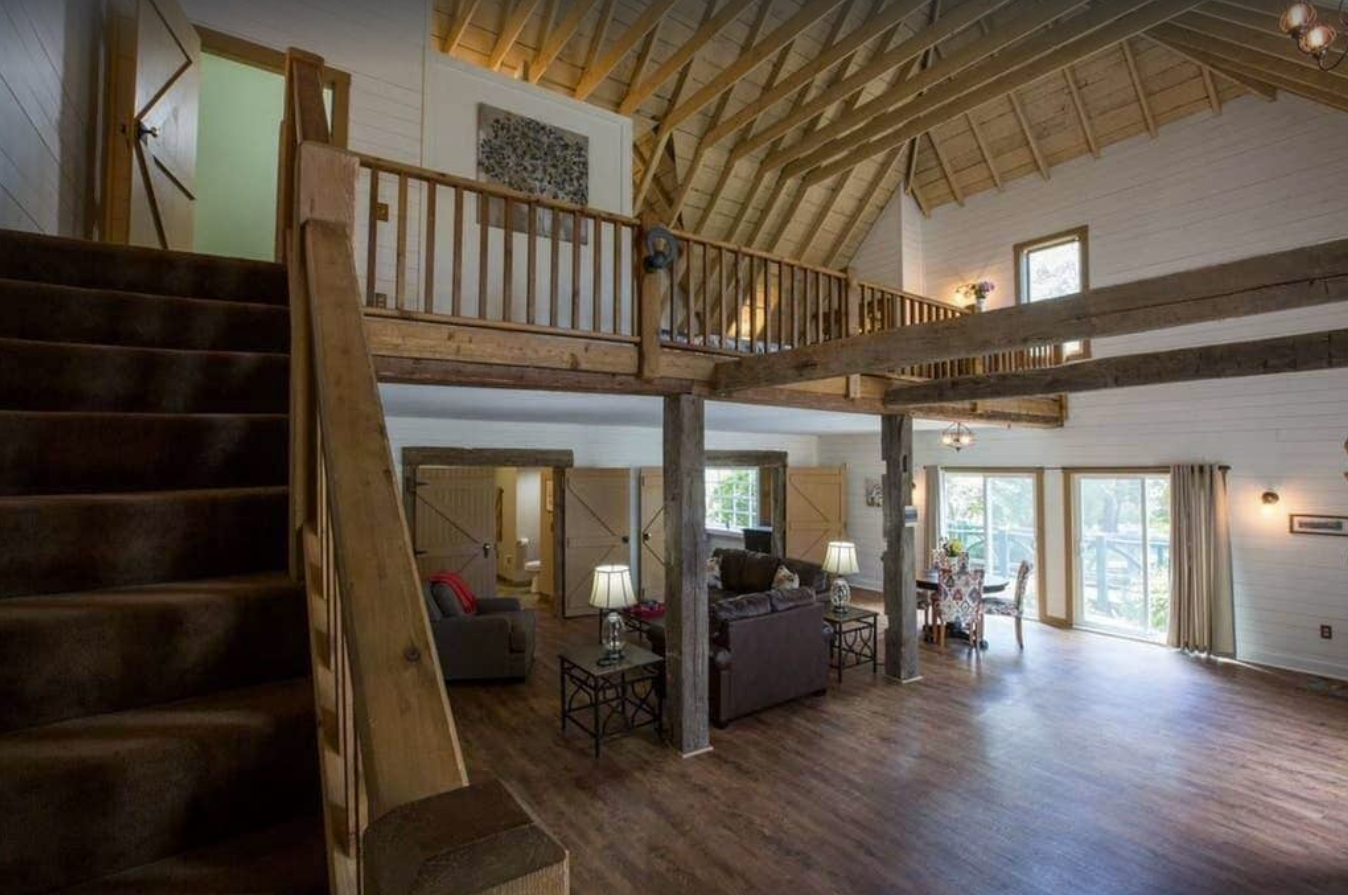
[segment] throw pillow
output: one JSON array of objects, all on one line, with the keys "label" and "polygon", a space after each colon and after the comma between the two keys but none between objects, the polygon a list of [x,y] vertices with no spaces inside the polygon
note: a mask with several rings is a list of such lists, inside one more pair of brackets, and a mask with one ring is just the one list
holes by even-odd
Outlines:
[{"label": "throw pillow", "polygon": [[797,574],[784,566],[779,566],[773,579],[772,586],[772,590],[782,590],[800,588],[800,580]]},{"label": "throw pillow", "polygon": [[721,569],[721,557],[714,555],[708,558],[707,565],[707,586],[710,588],[722,588]]}]

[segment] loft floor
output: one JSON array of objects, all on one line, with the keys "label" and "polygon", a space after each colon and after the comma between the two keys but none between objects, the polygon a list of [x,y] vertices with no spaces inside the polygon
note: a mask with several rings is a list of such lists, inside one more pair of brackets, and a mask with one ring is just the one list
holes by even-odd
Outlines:
[{"label": "loft floor", "polygon": [[450,693],[473,780],[492,774],[506,780],[571,852],[573,892],[711,893],[1050,892],[1133,893],[1344,892],[1348,883],[1348,700],[1305,689],[1300,679],[1236,665],[1207,665],[1151,645],[1028,624],[1025,653],[1017,653],[1009,619],[989,620],[990,650],[975,662],[962,645],[922,651],[924,682],[905,687],[854,668],[828,694],[763,712],[712,734],[714,753],[687,760],[656,744],[649,730],[608,744],[597,762],[576,730],[562,740],[557,717],[557,648],[597,636],[593,619],[561,621],[541,613],[538,662],[525,685],[455,685]]}]

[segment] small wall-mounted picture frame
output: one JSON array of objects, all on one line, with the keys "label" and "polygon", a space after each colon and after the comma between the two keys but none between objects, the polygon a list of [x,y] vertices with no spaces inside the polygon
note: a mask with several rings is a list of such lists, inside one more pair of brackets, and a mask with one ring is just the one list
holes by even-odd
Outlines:
[{"label": "small wall-mounted picture frame", "polygon": [[1289,531],[1294,534],[1348,537],[1348,516],[1340,516],[1309,514],[1289,514]]},{"label": "small wall-mounted picture frame", "polygon": [[865,481],[865,501],[867,506],[874,507],[883,507],[883,498],[882,481],[879,479],[867,478]]}]

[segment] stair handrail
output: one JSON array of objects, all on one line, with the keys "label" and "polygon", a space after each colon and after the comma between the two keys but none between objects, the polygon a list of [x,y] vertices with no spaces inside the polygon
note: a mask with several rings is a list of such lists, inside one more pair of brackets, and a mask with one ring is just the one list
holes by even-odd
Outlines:
[{"label": "stair handrail", "polygon": [[464,872],[483,883],[483,891],[509,884],[524,893],[565,893],[569,887],[567,853],[539,827],[501,783],[470,785],[431,631],[386,432],[385,419],[365,331],[353,241],[359,157],[332,146],[321,85],[322,58],[293,48],[287,54],[278,237],[289,276],[291,303],[291,574],[304,581],[309,600],[325,815],[333,891],[378,893],[461,891]]}]

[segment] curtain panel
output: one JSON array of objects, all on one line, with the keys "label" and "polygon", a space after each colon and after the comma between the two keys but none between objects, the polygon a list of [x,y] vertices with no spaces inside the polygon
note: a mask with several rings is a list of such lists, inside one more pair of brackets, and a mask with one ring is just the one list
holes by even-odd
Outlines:
[{"label": "curtain panel", "polygon": [[1210,464],[1172,466],[1171,473],[1171,529],[1172,533],[1171,604],[1167,643],[1171,646],[1188,651],[1233,657],[1235,650],[1233,589],[1226,473],[1219,466]]},{"label": "curtain panel", "polygon": [[930,564],[929,557],[940,541],[941,533],[941,486],[939,466],[929,465],[924,468],[924,486],[925,501],[923,527],[924,541],[923,550],[918,557],[918,569],[926,569]]}]

